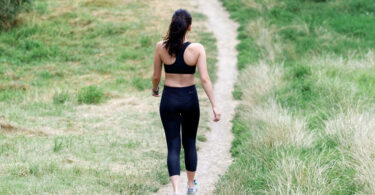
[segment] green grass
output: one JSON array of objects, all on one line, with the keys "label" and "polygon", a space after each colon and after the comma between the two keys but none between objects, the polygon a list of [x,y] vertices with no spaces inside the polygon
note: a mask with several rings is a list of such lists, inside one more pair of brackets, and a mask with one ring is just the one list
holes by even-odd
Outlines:
[{"label": "green grass", "polygon": [[53,98],[53,103],[56,104],[63,104],[68,101],[70,100],[70,94],[67,92],[62,91],[62,92],[55,91]]},{"label": "green grass", "polygon": [[[19,26],[0,33],[0,165],[0,194],[147,194],[157,191],[159,187],[169,182],[166,164],[166,153],[165,136],[157,110],[159,100],[150,94],[155,43],[162,38],[167,29],[173,9],[152,2],[105,0],[52,1],[42,0],[34,0],[30,6],[30,10],[18,16]],[[209,70],[213,81],[215,81],[216,41],[201,23],[207,19],[202,13],[192,11],[195,26],[190,38],[191,42],[200,42],[206,47]],[[201,96],[202,120],[198,137],[201,142],[205,140],[204,134],[208,129],[206,124],[208,120],[208,99]],[[185,6],[185,1],[174,1],[175,6]],[[199,93],[203,92],[201,85],[197,83]],[[181,169],[185,168],[182,154]],[[154,12],[156,5],[161,12]]]},{"label": "green grass", "polygon": [[21,12],[27,10],[27,5],[31,4],[30,3],[30,0],[19,0],[15,1],[9,0],[1,0],[0,3],[0,32],[4,30],[8,30],[13,27],[17,24],[17,17],[20,13]]},{"label": "green grass", "polygon": [[[354,119],[359,117],[367,120],[367,116],[373,114],[374,98],[374,54],[375,34],[374,27],[371,23],[375,18],[375,4],[371,1],[360,0],[336,1],[300,1],[288,0],[276,1],[272,0],[264,1],[251,0],[247,1],[236,0],[232,1],[222,0],[223,4],[230,12],[232,18],[240,23],[239,34],[240,43],[237,47],[238,51],[238,67],[241,72],[240,80],[236,85],[233,96],[242,101],[242,106],[237,109],[233,129],[235,136],[231,151],[235,161],[226,174],[221,179],[216,188],[218,194],[240,193],[269,194],[335,194],[374,193],[375,187],[372,174],[363,170],[375,170],[367,164],[375,161],[372,155],[375,150],[366,139],[373,136],[367,129],[372,127],[372,123]],[[364,137],[357,134],[366,134]],[[309,144],[300,144],[301,141]]]},{"label": "green grass", "polygon": [[94,85],[93,85],[80,89],[80,91],[78,93],[78,103],[96,104],[101,102],[103,99],[104,94],[102,90],[96,86]]}]

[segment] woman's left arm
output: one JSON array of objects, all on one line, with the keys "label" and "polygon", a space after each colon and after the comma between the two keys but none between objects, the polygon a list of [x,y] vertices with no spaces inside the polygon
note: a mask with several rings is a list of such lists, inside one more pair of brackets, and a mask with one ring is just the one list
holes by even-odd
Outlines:
[{"label": "woman's left arm", "polygon": [[[154,57],[154,70],[152,79],[153,89],[154,91],[158,91],[159,87],[158,88],[161,79],[162,63],[159,52],[161,47],[162,42],[161,41],[156,44],[156,45]],[[160,94],[156,95],[153,96],[160,96]]]}]

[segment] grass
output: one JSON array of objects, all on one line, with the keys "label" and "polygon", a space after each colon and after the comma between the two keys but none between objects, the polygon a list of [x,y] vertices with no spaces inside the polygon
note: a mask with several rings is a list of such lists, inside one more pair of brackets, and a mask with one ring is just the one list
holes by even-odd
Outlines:
[{"label": "grass", "polygon": [[221,177],[216,189],[216,194],[372,194],[375,190],[372,178],[374,153],[372,141],[372,115],[374,114],[373,79],[375,32],[369,21],[374,20],[375,5],[370,1],[296,1],[288,0],[276,1],[236,0],[232,1],[222,0],[224,6],[229,10],[232,18],[240,23],[239,34],[240,43],[237,47],[238,51],[238,67],[241,73],[233,94],[235,98],[241,100],[241,105],[237,109],[233,124],[233,130],[235,137],[231,150],[234,161],[225,175]]},{"label": "grass", "polygon": [[7,0],[1,0],[0,3],[0,32],[4,30],[7,30],[11,28],[17,24],[17,17],[20,12],[27,10],[27,6],[30,2],[30,0],[19,0],[15,1]]},{"label": "grass", "polygon": [[[174,10],[181,7],[190,7],[193,15],[194,30],[190,36],[190,41],[203,43],[206,48],[210,73],[214,81],[216,57],[216,41],[211,33],[207,32],[203,24],[206,18],[203,14],[197,12],[186,1],[151,1],[83,0],[73,1],[69,0],[57,1],[34,0],[28,12],[19,15],[17,27],[0,33],[0,165],[0,194],[147,194],[157,191],[159,187],[169,182],[166,161],[167,151],[164,134],[158,112],[159,100],[150,95],[154,45],[165,33]],[[202,115],[198,137],[201,142],[205,140],[204,134],[208,129],[209,100],[205,97],[201,85],[197,83],[201,101]]]},{"label": "grass", "polygon": [[93,85],[80,89],[80,91],[78,93],[78,103],[96,104],[101,102],[103,99],[104,94],[102,90],[96,86],[94,85]]},{"label": "grass", "polygon": [[62,91],[62,92],[55,91],[55,93],[53,97],[53,103],[56,104],[63,104],[68,101],[70,100],[70,94],[67,92]]}]

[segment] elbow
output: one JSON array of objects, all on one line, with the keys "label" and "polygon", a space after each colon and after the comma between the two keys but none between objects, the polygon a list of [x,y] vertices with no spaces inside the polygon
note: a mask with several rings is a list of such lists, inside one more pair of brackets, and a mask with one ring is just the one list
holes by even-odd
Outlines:
[{"label": "elbow", "polygon": [[201,78],[201,82],[203,86],[204,85],[210,83],[210,79],[208,78]]}]

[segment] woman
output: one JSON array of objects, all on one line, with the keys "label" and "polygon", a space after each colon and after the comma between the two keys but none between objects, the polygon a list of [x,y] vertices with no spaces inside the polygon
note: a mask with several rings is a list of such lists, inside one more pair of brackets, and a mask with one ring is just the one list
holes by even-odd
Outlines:
[{"label": "woman", "polygon": [[197,190],[197,183],[194,178],[197,164],[196,138],[200,114],[199,102],[194,81],[194,74],[197,66],[203,88],[211,103],[215,122],[219,121],[221,116],[216,104],[210,79],[207,70],[205,48],[199,43],[191,43],[186,39],[191,30],[192,17],[187,10],[179,9],[174,12],[168,32],[163,41],[159,41],[156,45],[154,60],[153,86],[152,93],[154,97],[160,97],[159,92],[159,83],[161,78],[162,64],[164,64],[165,76],[164,87],[159,110],[165,133],[168,152],[167,162],[168,170],[175,194],[178,194],[178,189],[180,170],[180,152],[181,148],[180,127],[182,127],[182,144],[184,148],[186,170],[188,179],[187,194],[194,194]]}]

